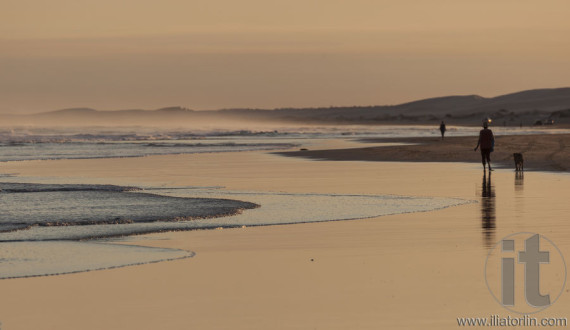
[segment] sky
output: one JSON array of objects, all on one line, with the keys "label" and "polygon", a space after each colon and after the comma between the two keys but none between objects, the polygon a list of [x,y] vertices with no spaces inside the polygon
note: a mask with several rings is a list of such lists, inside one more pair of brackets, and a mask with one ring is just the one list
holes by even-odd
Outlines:
[{"label": "sky", "polygon": [[160,0],[3,0],[0,15],[0,113],[30,113],[76,107],[88,107],[103,110],[136,109],[153,109],[170,106],[180,106],[193,109],[311,107],[396,104],[429,97],[475,94],[490,97],[526,89],[570,87],[570,22],[567,18],[570,2],[566,0],[533,1],[525,0],[350,0]]}]

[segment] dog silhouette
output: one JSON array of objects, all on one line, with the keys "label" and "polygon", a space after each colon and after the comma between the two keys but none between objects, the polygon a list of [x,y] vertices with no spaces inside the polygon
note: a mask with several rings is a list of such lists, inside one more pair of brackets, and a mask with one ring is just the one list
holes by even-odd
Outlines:
[{"label": "dog silhouette", "polygon": [[515,164],[516,171],[523,171],[524,169],[524,161],[522,153],[513,153],[514,160]]}]

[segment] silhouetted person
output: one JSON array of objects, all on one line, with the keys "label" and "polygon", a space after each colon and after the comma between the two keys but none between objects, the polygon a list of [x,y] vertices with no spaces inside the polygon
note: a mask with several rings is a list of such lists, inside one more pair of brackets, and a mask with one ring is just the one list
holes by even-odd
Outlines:
[{"label": "silhouetted person", "polygon": [[481,223],[483,236],[487,247],[491,247],[494,243],[494,236],[496,225],[496,218],[495,195],[493,187],[491,181],[491,175],[490,171],[487,179],[486,173],[484,171],[482,183],[481,204]]},{"label": "silhouetted person", "polygon": [[492,171],[490,159],[490,154],[493,150],[495,141],[494,136],[492,132],[488,127],[488,123],[486,120],[483,124],[483,128],[480,132],[478,141],[477,145],[474,150],[476,151],[480,146],[481,149],[482,163],[485,171],[485,165],[487,162],[489,171]]},{"label": "silhouetted person", "polygon": [[443,120],[440,125],[440,129],[442,140],[444,139],[444,135],[446,131],[446,126]]}]

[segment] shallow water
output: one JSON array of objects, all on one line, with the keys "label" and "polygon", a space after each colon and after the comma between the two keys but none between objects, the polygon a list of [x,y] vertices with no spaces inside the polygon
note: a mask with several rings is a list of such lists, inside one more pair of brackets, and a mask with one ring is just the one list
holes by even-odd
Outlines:
[{"label": "shallow water", "polygon": [[[78,227],[83,234],[82,238],[92,237],[89,225],[104,224],[108,225],[121,224],[133,224],[160,221],[173,221],[188,220],[236,214],[243,209],[257,207],[256,204],[232,200],[208,198],[185,198],[166,196],[140,192],[135,188],[104,185],[67,185],[16,183],[0,183],[0,207],[3,211],[0,215],[0,232],[13,232],[25,230],[35,227],[51,227],[57,229],[64,227]],[[62,235],[51,239],[68,239],[68,236]],[[42,235],[36,235],[33,240],[42,240]],[[101,231],[96,237],[107,236]]]},{"label": "shallow water", "polygon": [[285,143],[251,143],[246,142],[238,143],[231,142],[197,143],[193,141],[170,141],[146,143],[124,142],[65,142],[58,143],[50,142],[45,143],[25,142],[14,144],[0,144],[1,156],[0,161],[42,160],[65,159],[113,158],[130,157],[138,157],[155,155],[221,152],[249,151],[260,150],[275,150],[291,148],[295,144]]},{"label": "shallow water", "polygon": [[[7,229],[0,233],[0,242],[18,241],[75,240],[129,235],[174,230],[187,230],[240,227],[359,219],[394,214],[430,211],[471,202],[463,199],[395,196],[324,194],[298,194],[263,192],[227,191],[220,189],[190,187],[186,189],[148,188],[142,192],[86,191],[77,192],[57,191],[11,194],[19,198],[6,198],[0,202],[6,211],[0,218],[1,222]],[[237,208],[245,210],[235,216],[232,211]],[[256,205],[262,205],[256,209],[251,209]]]},{"label": "shallow water", "polygon": [[[189,230],[270,225],[357,219],[402,213],[429,211],[472,202],[463,199],[449,198],[331,194],[300,194],[242,191],[226,191],[218,187],[155,188],[149,187],[140,191],[132,187],[86,185],[66,185],[17,183],[3,183],[4,190],[0,195],[0,204],[5,211],[0,217],[0,227],[5,229],[0,234],[0,278],[7,278],[51,275],[110,268],[189,257],[194,255],[191,251],[145,248],[113,244],[101,238],[177,230]],[[232,216],[218,216],[225,212],[229,213],[237,207],[244,209],[243,213]],[[190,220],[181,216],[186,213],[200,214],[202,218]],[[262,206],[254,209],[249,209],[257,204]],[[203,214],[212,214],[208,219]],[[95,238],[99,240],[80,241]]]},{"label": "shallow water", "polygon": [[153,248],[138,246],[113,244],[97,242],[12,242],[10,243],[0,243],[1,256],[0,261],[0,279],[54,275],[114,268],[135,265],[193,257],[195,252],[173,249]]}]

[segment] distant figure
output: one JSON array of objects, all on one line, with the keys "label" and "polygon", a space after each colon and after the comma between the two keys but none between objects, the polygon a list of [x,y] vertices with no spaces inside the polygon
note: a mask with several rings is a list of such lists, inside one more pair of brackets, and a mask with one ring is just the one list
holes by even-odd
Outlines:
[{"label": "distant figure", "polygon": [[442,140],[444,139],[444,135],[446,130],[446,126],[443,120],[440,125],[440,129]]},{"label": "distant figure", "polygon": [[483,128],[480,132],[478,141],[477,145],[474,150],[476,151],[480,146],[481,149],[482,163],[485,171],[485,165],[487,162],[489,171],[493,171],[491,167],[490,154],[493,150],[495,141],[494,136],[492,132],[488,127],[488,122],[484,120]]}]

